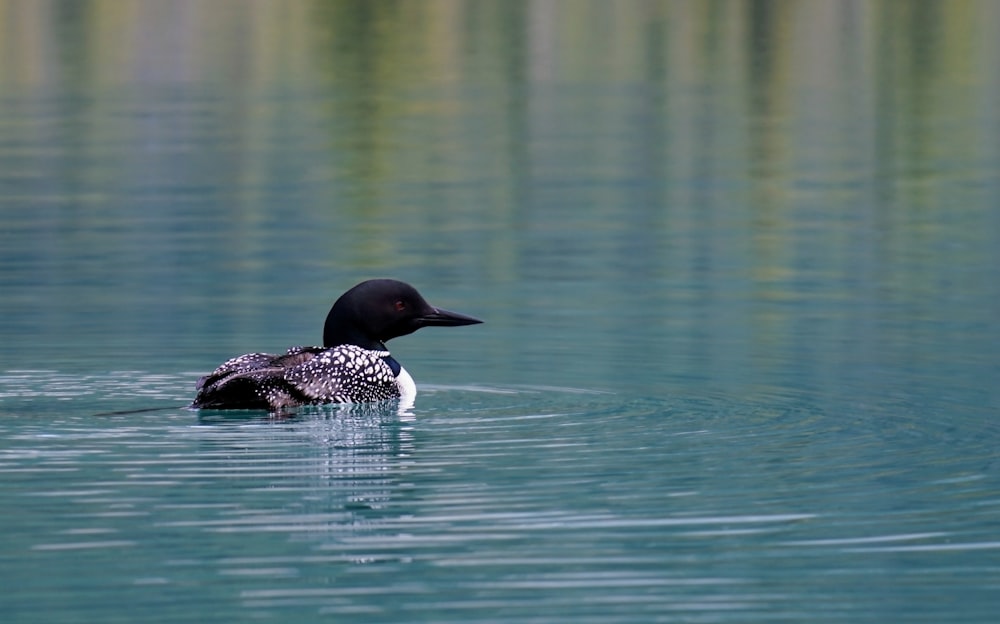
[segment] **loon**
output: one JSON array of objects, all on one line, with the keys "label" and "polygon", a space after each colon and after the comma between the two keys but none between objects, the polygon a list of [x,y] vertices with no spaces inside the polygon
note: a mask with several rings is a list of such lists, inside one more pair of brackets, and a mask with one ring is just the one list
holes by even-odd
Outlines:
[{"label": "loon", "polygon": [[398,398],[411,402],[416,393],[416,387],[409,373],[389,354],[384,342],[428,326],[459,326],[483,323],[474,317],[433,307],[410,284],[390,279],[375,279],[362,282],[344,293],[332,306],[325,321],[322,346],[294,346],[283,354],[251,353],[232,358],[198,381],[196,397],[190,407],[201,409],[266,409],[273,412],[288,407],[329,403],[362,403]]}]

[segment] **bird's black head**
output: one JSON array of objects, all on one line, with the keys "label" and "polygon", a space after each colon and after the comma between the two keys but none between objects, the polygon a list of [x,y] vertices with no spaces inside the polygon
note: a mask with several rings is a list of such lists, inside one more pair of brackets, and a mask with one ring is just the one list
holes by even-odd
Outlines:
[{"label": "bird's black head", "polygon": [[410,285],[400,281],[389,279],[375,279],[360,283],[343,294],[334,304],[326,318],[323,341],[327,349],[343,344],[352,344],[369,349],[384,349],[384,342],[396,337],[406,335],[426,326],[456,326],[478,324],[481,320],[461,314],[433,307]]}]

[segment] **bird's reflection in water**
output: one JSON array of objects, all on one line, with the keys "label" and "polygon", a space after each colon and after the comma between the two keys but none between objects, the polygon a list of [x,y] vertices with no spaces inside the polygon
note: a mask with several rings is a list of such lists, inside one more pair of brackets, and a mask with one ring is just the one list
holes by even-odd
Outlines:
[{"label": "bird's reflection in water", "polygon": [[[297,540],[335,541],[377,529],[381,521],[400,514],[391,512],[410,489],[405,474],[415,452],[413,404],[403,405],[398,400],[375,403],[310,406],[276,414],[229,411],[199,413],[199,423],[204,430],[203,444],[213,447],[203,455],[217,458],[213,472],[236,482],[229,484],[244,489],[245,508],[225,512],[237,522],[239,531],[286,531]],[[267,500],[281,499],[281,509],[268,507]],[[295,502],[289,505],[289,494],[299,493]],[[252,521],[256,514],[260,519],[259,527]]]}]

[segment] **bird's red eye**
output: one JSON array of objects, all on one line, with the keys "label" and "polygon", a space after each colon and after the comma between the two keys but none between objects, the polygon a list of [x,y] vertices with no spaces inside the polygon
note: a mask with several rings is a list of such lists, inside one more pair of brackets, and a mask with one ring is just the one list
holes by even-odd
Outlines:
[{"label": "bird's red eye", "polygon": [[402,311],[406,309],[406,304],[403,300],[399,300],[395,302],[395,309],[398,311]]}]

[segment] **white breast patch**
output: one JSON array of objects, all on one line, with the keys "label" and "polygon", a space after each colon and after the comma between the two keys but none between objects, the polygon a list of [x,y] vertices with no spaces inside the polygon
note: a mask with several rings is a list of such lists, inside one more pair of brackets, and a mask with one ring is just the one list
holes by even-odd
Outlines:
[{"label": "white breast patch", "polygon": [[399,375],[395,379],[400,392],[400,405],[408,407],[413,405],[417,392],[415,383],[410,375],[404,368],[400,367]]}]

